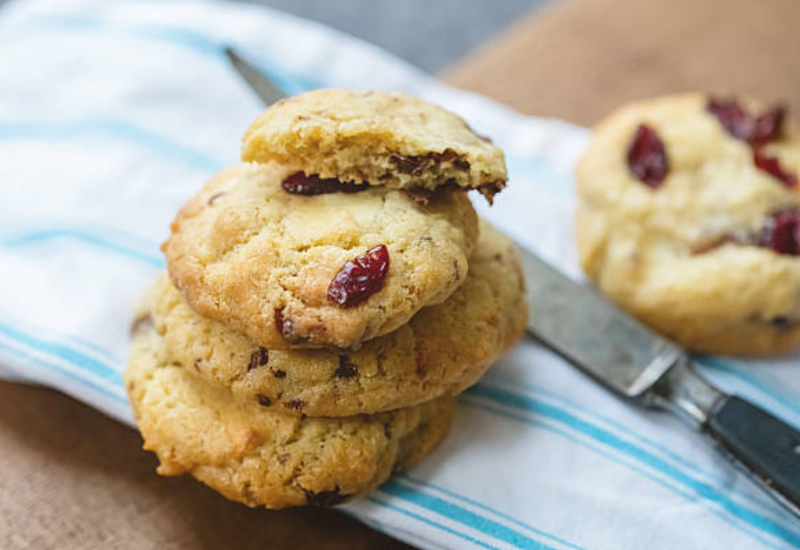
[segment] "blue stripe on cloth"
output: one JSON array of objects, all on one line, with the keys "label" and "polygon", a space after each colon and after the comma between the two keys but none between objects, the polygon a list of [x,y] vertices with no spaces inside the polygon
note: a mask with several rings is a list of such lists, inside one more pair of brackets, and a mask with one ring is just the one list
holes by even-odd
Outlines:
[{"label": "blue stripe on cloth", "polygon": [[574,402],[559,394],[538,386],[490,373],[483,381],[489,383],[499,383],[507,386],[511,385],[541,396],[555,400],[575,411],[589,415],[594,419],[600,420],[622,433],[629,435],[648,446],[656,450],[675,462],[695,472],[720,482],[721,478],[713,473],[702,469],[687,459],[644,435],[637,432],[633,429],[618,422],[612,418]]},{"label": "blue stripe on cloth", "polygon": [[61,14],[33,15],[17,26],[27,32],[38,29],[49,30],[72,30],[82,33],[94,30],[105,30],[145,37],[171,42],[205,55],[216,56],[223,52],[225,44],[200,33],[177,27],[158,24],[144,25],[140,24],[134,25],[109,21],[93,16],[77,15],[65,13]]},{"label": "blue stripe on cloth", "polygon": [[45,140],[64,139],[90,135],[112,136],[170,157],[178,159],[197,169],[207,172],[216,172],[224,166],[223,162],[202,151],[177,143],[161,136],[152,131],[135,125],[125,120],[107,117],[94,117],[77,120],[56,122],[28,122],[8,120],[0,120],[0,139],[18,140],[23,139]]},{"label": "blue stripe on cloth", "polygon": [[549,546],[539,542],[502,524],[468,510],[462,507],[429,494],[423,493],[409,487],[400,484],[393,480],[389,480],[379,487],[380,491],[411,503],[454,521],[481,532],[495,539],[525,550],[556,550]]},{"label": "blue stripe on cloth", "polygon": [[132,24],[110,21],[95,17],[64,14],[50,14],[30,17],[20,28],[26,31],[22,36],[28,36],[31,31],[71,31],[83,34],[88,31],[101,32],[110,32],[115,37],[125,36],[131,38],[155,40],[181,47],[202,55],[216,58],[229,67],[229,63],[225,55],[225,48],[233,45],[271,79],[285,94],[292,95],[324,86],[308,77],[296,73],[288,67],[266,66],[259,61],[258,53],[235,43],[235,37],[230,41],[222,41],[193,30],[170,25],[156,24]]},{"label": "blue stripe on cloth", "polygon": [[35,357],[24,349],[5,344],[0,340],[0,350],[4,350],[21,358],[33,361],[38,365],[43,366],[59,373],[99,393],[120,403],[128,403],[127,398],[111,391],[107,388],[95,382],[88,377],[70,371],[57,364],[40,357]]},{"label": "blue stripe on cloth", "polygon": [[[631,436],[638,441],[659,452],[666,457],[685,468],[710,480],[719,485],[724,485],[725,481],[722,477],[715,473],[702,468],[646,436],[616,421],[612,418],[574,402],[559,394],[537,386],[506,377],[499,376],[495,373],[491,373],[482,380],[489,383],[500,383],[505,385],[523,389],[536,395],[555,400],[573,411],[589,415],[592,419],[599,420],[621,433]],[[737,489],[731,489],[733,493],[752,504],[774,513],[783,513],[784,509],[773,500],[766,497],[759,499],[744,491]]]},{"label": "blue stripe on cloth", "polygon": [[387,502],[380,500],[374,496],[369,496],[365,498],[374,503],[421,522],[439,529],[444,532],[458,537],[471,543],[480,546],[489,550],[500,550],[500,549],[463,533],[452,528],[410,511],[406,510]]},{"label": "blue stripe on cloth", "polygon": [[[514,421],[525,424],[556,434],[617,464],[641,475],[646,478],[691,502],[697,502],[696,496],[679,488],[656,476],[633,463],[626,462],[600,447],[587,442],[564,430],[542,421],[529,418],[523,415],[510,412],[497,407],[478,402],[472,402],[468,395],[462,394],[458,400],[461,405]],[[785,546],[779,546],[764,537],[761,532],[749,526],[738,523],[732,518],[721,511],[713,508],[708,509],[721,520],[734,528],[747,534],[767,547],[777,550],[785,550]]]},{"label": "blue stripe on cloth", "polygon": [[98,344],[72,334],[66,334],[65,337],[71,340],[78,345],[94,353],[102,356],[112,364],[115,365],[120,365],[120,371],[124,361],[122,358],[115,355],[111,352]]},{"label": "blue stripe on cloth", "polygon": [[77,349],[78,353],[83,353],[82,349],[89,355],[93,354],[100,356],[108,361],[107,366],[116,372],[121,372],[124,364],[124,360],[99,344],[67,332],[57,331],[29,324],[22,320],[8,315],[7,313],[0,312],[0,317],[7,326],[15,326],[22,334],[36,334],[45,337],[46,341],[57,342],[69,341],[78,346]]},{"label": "blue stripe on cloth", "polygon": [[[555,400],[574,411],[591,416],[592,419],[599,420],[621,433],[629,435],[638,441],[659,452],[666,457],[685,468],[719,485],[725,485],[725,479],[713,472],[700,467],[646,436],[616,421],[610,417],[583,406],[555,392],[530,384],[492,373],[482,380],[490,383],[497,382],[505,385],[523,389],[536,395]],[[752,504],[772,513],[783,514],[786,510],[772,499],[765,496],[760,499],[740,489],[732,488],[729,491]]]},{"label": "blue stripe on cloth", "polygon": [[105,363],[64,345],[32,336],[0,322],[0,334],[4,334],[8,338],[72,364],[122,388],[123,384],[120,372]]},{"label": "blue stripe on cloth", "polygon": [[531,526],[509,515],[453,491],[444,488],[428,481],[413,477],[407,474],[402,474],[391,478],[396,482],[411,482],[419,485],[429,490],[434,490],[442,493],[447,496],[463,502],[501,518],[538,535],[544,537],[565,547],[577,550],[586,550],[581,547],[545,531]]},{"label": "blue stripe on cloth", "polygon": [[159,255],[142,252],[121,244],[114,242],[107,238],[86,231],[68,228],[58,228],[36,231],[8,238],[0,241],[0,246],[11,247],[11,248],[27,246],[48,240],[65,238],[77,240],[148,264],[161,269],[166,265],[163,258]]},{"label": "blue stripe on cloth", "polygon": [[468,394],[494,401],[552,419],[565,424],[578,431],[652,468],[691,489],[699,496],[719,505],[733,516],[767,533],[781,538],[800,549],[800,537],[794,532],[764,516],[733,501],[720,491],[706,483],[697,480],[652,453],[629,442],[610,432],[581,419],[561,408],[521,395],[487,386],[484,382],[469,389]]}]

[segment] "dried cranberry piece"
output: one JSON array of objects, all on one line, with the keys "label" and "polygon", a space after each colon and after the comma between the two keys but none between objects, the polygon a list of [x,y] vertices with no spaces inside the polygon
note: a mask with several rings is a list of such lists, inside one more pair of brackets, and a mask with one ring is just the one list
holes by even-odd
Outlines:
[{"label": "dried cranberry piece", "polygon": [[759,169],[768,173],[780,181],[788,188],[795,188],[798,184],[798,180],[797,176],[784,170],[777,158],[768,156],[757,149],[754,153],[753,157],[755,166]]},{"label": "dried cranberry piece", "polygon": [[748,141],[748,137],[752,134],[754,127],[752,117],[734,100],[725,100],[710,98],[707,104],[707,111],[711,114],[716,117],[729,134],[738,139]]},{"label": "dried cranberry piece", "polygon": [[669,170],[668,162],[663,142],[656,131],[651,127],[644,124],[640,124],[629,147],[627,154],[627,160],[629,168],[638,179],[651,188],[656,189],[661,185]]},{"label": "dried cranberry piece", "polygon": [[364,301],[382,288],[389,269],[390,262],[388,248],[382,244],[369,250],[365,253],[345,263],[330,283],[327,294],[329,300],[344,308],[352,307]]},{"label": "dried cranberry piece", "polygon": [[709,98],[707,105],[707,111],[718,119],[727,132],[736,138],[746,142],[755,147],[781,138],[783,133],[783,123],[786,117],[787,110],[785,106],[777,106],[757,116],[747,112],[734,99],[722,99]]},{"label": "dried cranberry piece", "polygon": [[287,177],[282,183],[283,189],[289,193],[297,195],[310,196],[340,192],[345,193],[354,193],[366,190],[370,185],[367,183],[343,182],[335,178],[321,178],[317,175],[306,175],[305,172],[299,171]]},{"label": "dried cranberry piece", "polygon": [[778,140],[783,137],[784,123],[788,109],[783,105],[779,105],[763,113],[755,119],[753,135],[749,141],[754,145],[759,145]]},{"label": "dried cranberry piece", "polygon": [[780,254],[795,256],[800,256],[800,208],[788,208],[774,213],[770,217],[765,225],[761,244]]}]

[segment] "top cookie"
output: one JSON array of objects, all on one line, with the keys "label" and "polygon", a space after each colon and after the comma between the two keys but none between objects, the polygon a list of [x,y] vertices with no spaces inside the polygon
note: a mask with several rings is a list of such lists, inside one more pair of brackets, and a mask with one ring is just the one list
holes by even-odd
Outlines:
[{"label": "top cookie", "polygon": [[646,323],[692,349],[709,352],[748,355],[779,353],[800,344],[800,195],[796,181],[800,168],[800,140],[785,120],[784,109],[766,107],[754,101],[719,99],[697,93],[656,99],[632,104],[611,115],[595,129],[591,146],[576,168],[579,202],[576,223],[580,260],[586,272],[607,294]]},{"label": "top cookie", "polygon": [[228,169],[216,176],[180,211],[172,227],[172,234],[163,246],[171,279],[197,312],[248,335],[257,344],[272,349],[333,347],[353,348],[370,339],[389,332],[407,322],[421,307],[442,302],[462,283],[468,272],[468,258],[478,237],[477,217],[468,198],[462,193],[440,193],[423,207],[399,191],[376,187],[356,193],[335,193],[309,197],[287,193],[280,184],[292,169],[272,163],[265,165],[247,164]]},{"label": "top cookie", "polygon": [[358,92],[336,89],[313,91],[280,101],[270,107],[250,126],[243,139],[242,160],[259,162],[276,161],[294,168],[294,172],[358,184],[362,183],[420,192],[422,197],[439,187],[477,189],[489,200],[504,187],[507,177],[503,152],[486,138],[475,133],[462,118],[436,105],[398,93]]}]

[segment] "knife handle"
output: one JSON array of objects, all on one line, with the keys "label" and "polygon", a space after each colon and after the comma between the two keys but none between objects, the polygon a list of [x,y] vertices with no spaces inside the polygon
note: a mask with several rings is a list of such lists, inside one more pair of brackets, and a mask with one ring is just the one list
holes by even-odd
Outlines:
[{"label": "knife handle", "polygon": [[719,402],[709,417],[704,427],[706,431],[735,462],[750,473],[761,487],[786,506],[796,515],[800,516],[800,431],[753,404],[737,396],[728,396]]},{"label": "knife handle", "polygon": [[673,367],[655,389],[655,404],[676,413],[712,438],[720,449],[741,469],[747,473],[759,486],[796,516],[800,518],[800,431],[753,404],[739,397],[726,394],[709,383],[696,372],[690,360],[685,359]]}]

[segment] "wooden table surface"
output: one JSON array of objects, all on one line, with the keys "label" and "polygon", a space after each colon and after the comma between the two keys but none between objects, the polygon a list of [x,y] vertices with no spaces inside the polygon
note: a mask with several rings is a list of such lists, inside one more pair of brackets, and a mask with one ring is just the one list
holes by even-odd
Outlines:
[{"label": "wooden table surface", "polygon": [[[24,549],[216,549],[393,549],[408,548],[334,511],[305,509],[276,512],[253,510],[228,502],[189,478],[167,479],[155,476],[155,457],[142,451],[139,434],[64,396],[48,390],[0,383],[0,547],[11,550]],[[745,92],[767,100],[784,99],[800,109],[800,73],[798,69],[800,2],[793,0],[563,0],[525,20],[445,73],[448,82],[489,95],[527,113],[560,117],[588,125],[619,104],[640,97],[692,89]]]},{"label": "wooden table surface", "polygon": [[785,100],[800,113],[800,1],[790,0],[564,0],[534,14],[443,74],[449,83],[485,94],[529,114],[558,117],[589,126],[619,105],[635,99],[691,90],[746,93],[766,101]]}]

